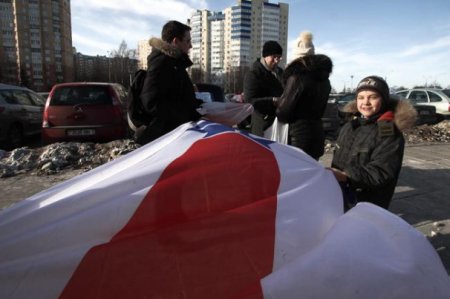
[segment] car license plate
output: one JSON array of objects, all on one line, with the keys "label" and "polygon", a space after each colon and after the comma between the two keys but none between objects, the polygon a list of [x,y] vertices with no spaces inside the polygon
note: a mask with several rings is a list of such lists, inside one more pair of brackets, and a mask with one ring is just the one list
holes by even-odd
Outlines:
[{"label": "car license plate", "polygon": [[67,130],[67,135],[70,136],[90,136],[95,135],[95,129],[70,129],[72,130]]},{"label": "car license plate", "polygon": [[420,111],[419,114],[422,115],[428,115],[431,113],[428,111]]},{"label": "car license plate", "polygon": [[327,122],[323,122],[323,128],[327,128],[331,127],[331,123]]}]

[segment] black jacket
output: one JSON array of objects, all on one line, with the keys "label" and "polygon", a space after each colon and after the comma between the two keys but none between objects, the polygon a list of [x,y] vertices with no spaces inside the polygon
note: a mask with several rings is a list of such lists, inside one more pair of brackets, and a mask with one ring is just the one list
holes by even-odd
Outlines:
[{"label": "black jacket", "polygon": [[355,100],[348,104],[344,109],[355,114],[354,118],[343,126],[338,137],[331,166],[347,173],[350,190],[356,195],[356,200],[370,202],[382,207],[388,209],[399,175],[402,163],[405,142],[401,131],[414,125],[417,113],[410,103],[405,101],[390,100],[386,111],[377,119],[368,120],[361,118],[357,112]]},{"label": "black jacket", "polygon": [[187,54],[183,53],[178,49],[161,39],[153,38],[148,42],[152,47],[152,51],[148,58],[148,69],[147,74],[140,97],[146,112],[150,115],[147,125],[139,129],[136,133],[136,141],[141,144],[147,143],[169,132],[184,123],[198,120],[201,116],[196,110],[199,106],[201,102],[196,99],[193,84],[186,70],[192,63]]},{"label": "black jacket", "polygon": [[251,125],[251,132],[256,135],[263,136],[263,132],[272,124],[275,117],[275,107],[272,99],[281,95],[283,91],[282,83],[281,82],[283,71],[280,67],[277,67],[275,71],[277,77],[271,72],[264,67],[259,58],[253,64],[251,68],[244,78],[244,97],[245,101],[252,104],[254,108],[254,113],[252,114]]},{"label": "black jacket", "polygon": [[325,111],[331,88],[329,77],[332,71],[332,60],[326,55],[319,54],[317,55],[309,55],[302,57],[296,59],[289,64],[285,70],[283,78],[285,89],[283,94],[279,99],[277,103],[276,115],[281,122],[289,123],[289,144],[300,148],[316,159],[323,155],[325,138],[321,119]]}]

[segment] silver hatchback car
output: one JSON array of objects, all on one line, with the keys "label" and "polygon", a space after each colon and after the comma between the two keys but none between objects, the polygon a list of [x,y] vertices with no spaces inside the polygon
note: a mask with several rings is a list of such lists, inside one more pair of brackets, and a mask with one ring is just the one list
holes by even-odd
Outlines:
[{"label": "silver hatchback car", "polygon": [[412,89],[399,91],[395,93],[409,100],[414,104],[427,105],[436,107],[436,113],[440,120],[450,118],[450,89],[421,88],[414,88]]},{"label": "silver hatchback car", "polygon": [[44,99],[34,92],[26,88],[12,85],[0,84],[0,148],[11,149],[22,146],[25,138],[34,135],[39,135],[41,131],[42,118],[43,110],[45,103]]}]

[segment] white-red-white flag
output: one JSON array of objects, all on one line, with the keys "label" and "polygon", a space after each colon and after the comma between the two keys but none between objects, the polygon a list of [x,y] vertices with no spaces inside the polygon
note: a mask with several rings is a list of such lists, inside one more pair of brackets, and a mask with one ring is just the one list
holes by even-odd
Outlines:
[{"label": "white-red-white flag", "polygon": [[450,280],[436,252],[423,235],[398,217],[371,204],[360,204],[344,215],[340,189],[331,172],[301,151],[241,132],[215,123],[202,121],[183,125],[169,134],[118,159],[35,195],[0,213],[0,298],[300,298],[450,298]]}]

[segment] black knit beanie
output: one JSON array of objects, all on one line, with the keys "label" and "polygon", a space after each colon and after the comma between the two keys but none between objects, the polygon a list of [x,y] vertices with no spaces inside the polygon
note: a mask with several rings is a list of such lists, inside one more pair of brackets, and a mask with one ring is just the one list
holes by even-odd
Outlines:
[{"label": "black knit beanie", "polygon": [[378,76],[368,76],[360,81],[356,89],[356,94],[357,94],[362,90],[371,90],[375,91],[379,93],[383,99],[383,102],[386,103],[389,99],[389,89],[388,85],[385,80]]},{"label": "black knit beanie", "polygon": [[282,55],[282,48],[278,42],[274,41],[268,41],[263,45],[262,56],[265,57],[272,55]]}]

